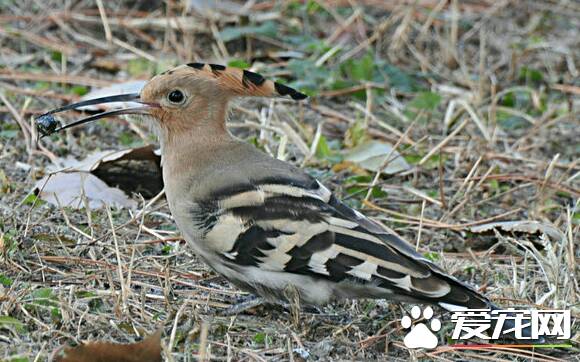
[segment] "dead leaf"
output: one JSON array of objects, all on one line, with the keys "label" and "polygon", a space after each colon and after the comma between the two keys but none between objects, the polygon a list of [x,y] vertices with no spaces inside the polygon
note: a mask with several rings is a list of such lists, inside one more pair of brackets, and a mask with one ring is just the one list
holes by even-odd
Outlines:
[{"label": "dead leaf", "polygon": [[55,362],[162,362],[161,347],[161,328],[153,334],[149,336],[140,342],[129,344],[118,344],[100,341],[96,342],[90,342],[75,347],[65,346],[61,347],[54,352],[51,360]]},{"label": "dead leaf", "polygon": [[389,163],[383,168],[381,172],[387,174],[393,174],[409,170],[412,168],[406,161],[390,144],[378,141],[370,141],[359,145],[349,151],[345,156],[345,160],[352,162],[369,171],[378,172],[385,161],[385,157],[389,156]]},{"label": "dead leaf", "polygon": [[48,202],[56,206],[71,207],[75,209],[80,209],[85,206],[81,197],[86,197],[89,209],[97,209],[107,205],[111,205],[117,207],[122,207],[135,208],[137,205],[136,201],[130,199],[124,192],[117,188],[110,187],[104,182],[89,172],[62,172],[46,176],[38,181],[34,188],[34,193],[43,200]]},{"label": "dead leaf", "polygon": [[151,198],[161,192],[164,187],[160,163],[161,159],[159,150],[155,150],[153,145],[121,151],[104,156],[91,170],[92,174],[98,177],[110,186],[117,187],[129,194],[135,193],[139,193],[145,198]]},{"label": "dead leaf", "polygon": [[77,160],[70,157],[58,160],[58,164],[47,169],[54,175],[42,179],[35,185],[34,193],[42,199],[54,205],[69,206],[77,209],[84,207],[82,200],[83,194],[88,198],[90,208],[100,208],[105,204],[133,208],[138,204],[127,196],[139,192],[144,198],[150,198],[158,194],[163,188],[159,152],[151,145],[142,147],[117,151],[108,150],[96,152],[89,155],[83,160]]},{"label": "dead leaf", "polygon": [[106,150],[94,152],[83,159],[79,161],[74,158],[70,157],[58,160],[58,164],[55,166],[49,166],[48,169],[53,172],[63,171],[63,169],[68,169],[76,171],[81,171],[92,172],[99,169],[99,167],[111,162],[115,162],[125,160],[146,160],[159,163],[160,161],[160,151],[155,149],[153,145],[148,145],[146,146],[133,148],[122,150]]},{"label": "dead leaf", "polygon": [[517,221],[508,221],[488,223],[470,227],[469,230],[474,233],[482,233],[496,229],[499,231],[508,232],[515,232],[529,234],[544,234],[554,241],[565,240],[565,235],[560,230],[548,224],[530,220],[519,220]]}]

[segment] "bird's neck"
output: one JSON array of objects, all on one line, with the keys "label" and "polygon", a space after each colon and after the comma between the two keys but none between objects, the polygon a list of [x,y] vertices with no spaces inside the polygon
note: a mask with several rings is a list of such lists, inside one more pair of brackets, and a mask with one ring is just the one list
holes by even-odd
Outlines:
[{"label": "bird's neck", "polygon": [[230,134],[225,127],[225,120],[220,121],[214,120],[201,120],[191,123],[186,127],[181,127],[177,129],[163,129],[160,133],[160,141],[161,145],[163,178],[167,197],[174,205],[179,202],[180,195],[187,193],[189,198],[204,188],[198,186],[207,182],[207,177],[215,167],[221,168],[220,164],[220,156],[227,152],[228,148],[237,142]]},{"label": "bird's neck", "polygon": [[185,172],[194,172],[201,167],[207,164],[212,159],[219,148],[223,147],[233,141],[233,138],[225,128],[217,127],[192,127],[171,134],[165,135],[161,139],[162,165],[171,175],[179,175]]}]

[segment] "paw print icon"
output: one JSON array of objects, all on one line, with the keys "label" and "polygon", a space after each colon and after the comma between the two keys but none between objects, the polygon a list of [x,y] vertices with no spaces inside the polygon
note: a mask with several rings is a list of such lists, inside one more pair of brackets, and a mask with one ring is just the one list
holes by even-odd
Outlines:
[{"label": "paw print icon", "polygon": [[[411,317],[405,315],[401,320],[401,324],[405,329],[409,329],[409,331],[404,338],[404,345],[408,348],[414,349],[417,348],[426,348],[430,349],[435,348],[438,344],[438,337],[432,332],[438,332],[441,328],[441,323],[437,318],[433,318],[433,309],[428,306],[422,311],[420,307],[414,306],[411,310]],[[421,316],[422,314],[425,321],[423,322],[413,324],[413,320],[418,320]],[[429,321],[429,327],[425,324]]]}]

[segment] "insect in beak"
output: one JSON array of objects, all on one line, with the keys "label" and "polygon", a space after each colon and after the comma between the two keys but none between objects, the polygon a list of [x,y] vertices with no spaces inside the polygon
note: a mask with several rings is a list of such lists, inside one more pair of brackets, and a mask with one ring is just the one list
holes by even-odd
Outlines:
[{"label": "insect in beak", "polygon": [[[44,137],[71,127],[91,122],[105,117],[129,114],[147,114],[151,108],[159,108],[159,104],[147,103],[140,101],[140,97],[139,93],[132,93],[119,95],[103,97],[79,102],[71,104],[55,109],[43,114],[36,118],[36,123],[39,133]],[[131,101],[143,104],[142,106],[115,110],[99,113],[62,126],[59,121],[54,118],[53,114],[75,109],[79,107],[116,102],[125,102]]]}]

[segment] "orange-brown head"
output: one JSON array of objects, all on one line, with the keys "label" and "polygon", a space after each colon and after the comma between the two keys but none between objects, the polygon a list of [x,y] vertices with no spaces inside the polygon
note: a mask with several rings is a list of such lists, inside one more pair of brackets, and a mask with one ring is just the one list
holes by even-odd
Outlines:
[{"label": "orange-brown head", "polygon": [[[219,130],[225,130],[225,119],[228,101],[236,96],[263,97],[288,96],[296,100],[304,100],[307,96],[291,88],[280,83],[267,80],[259,74],[245,70],[213,64],[195,63],[189,63],[169,70],[154,77],[147,83],[139,94],[127,94],[107,97],[85,101],[65,106],[46,113],[38,118],[39,130],[45,135],[78,125],[109,116],[124,114],[141,114],[152,116],[155,122],[162,132],[167,134],[200,127],[207,127]],[[119,101],[134,101],[142,104],[142,106],[101,113],[72,123],[59,128],[53,127],[54,121],[52,114],[82,106],[114,102]]]}]

